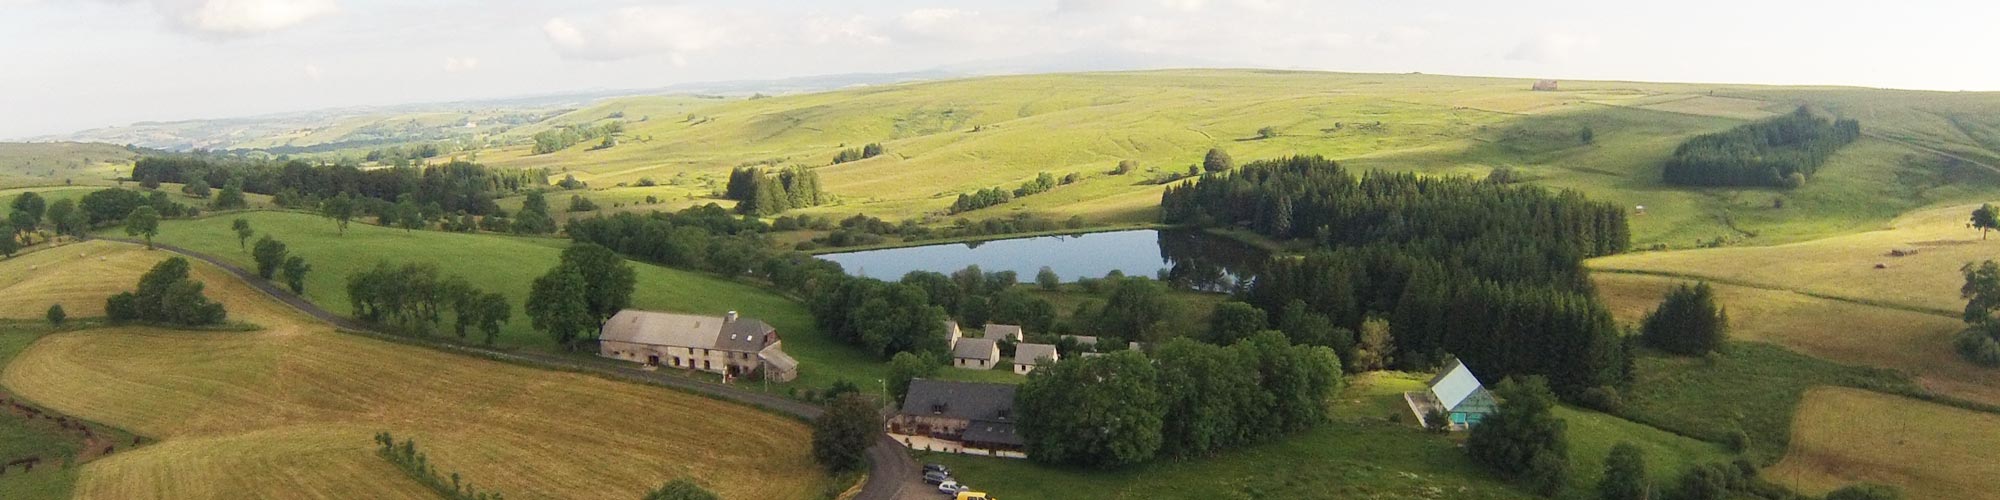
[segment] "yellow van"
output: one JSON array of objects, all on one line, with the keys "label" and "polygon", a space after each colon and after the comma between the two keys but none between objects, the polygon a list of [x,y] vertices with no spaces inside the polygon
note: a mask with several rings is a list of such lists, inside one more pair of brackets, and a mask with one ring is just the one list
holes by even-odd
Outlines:
[{"label": "yellow van", "polygon": [[957,494],[955,500],[990,500],[990,497],[986,493],[982,492],[962,491]]}]

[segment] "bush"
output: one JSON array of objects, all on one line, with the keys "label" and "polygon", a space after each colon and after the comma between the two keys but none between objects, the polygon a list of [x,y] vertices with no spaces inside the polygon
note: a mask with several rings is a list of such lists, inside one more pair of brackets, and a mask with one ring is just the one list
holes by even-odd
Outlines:
[{"label": "bush", "polygon": [[190,326],[218,325],[227,317],[223,304],[212,302],[202,294],[203,284],[188,278],[189,264],[184,258],[175,256],[159,263],[141,277],[136,290],[113,295],[106,300],[107,315],[113,322],[141,321]]},{"label": "bush", "polygon": [[51,326],[60,327],[64,324],[67,318],[66,313],[60,304],[54,304],[49,307],[46,313],[46,318]]},{"label": "bush", "polygon": [[1725,437],[1725,443],[1733,452],[1742,453],[1750,449],[1752,444],[1750,436],[1744,431],[1740,429],[1732,429]]},{"label": "bush", "polygon": [[1892,486],[1872,483],[1861,483],[1844,487],[1827,494],[1824,500],[1898,500],[1903,496],[1898,488]]},{"label": "bush", "polygon": [[867,450],[874,442],[884,425],[880,415],[867,400],[858,394],[850,392],[835,397],[825,412],[813,421],[812,454],[816,462],[831,471],[842,472],[865,468]]},{"label": "bush", "polygon": [[1959,352],[1964,358],[1973,363],[1987,368],[2000,367],[2000,341],[1996,341],[1993,337],[1977,329],[1972,329],[1961,333],[1956,340],[1955,344]]},{"label": "bush", "polygon": [[1607,386],[1600,386],[1584,390],[1579,396],[1578,402],[1584,406],[1598,411],[1610,414],[1620,414],[1623,409],[1623,402],[1621,394],[1616,388]]}]

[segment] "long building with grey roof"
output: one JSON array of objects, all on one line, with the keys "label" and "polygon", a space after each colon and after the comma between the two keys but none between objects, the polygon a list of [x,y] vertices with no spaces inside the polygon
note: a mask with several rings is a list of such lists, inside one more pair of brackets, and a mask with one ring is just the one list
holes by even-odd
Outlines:
[{"label": "long building with grey roof", "polygon": [[619,312],[604,323],[600,332],[599,347],[601,356],[659,367],[671,367],[722,374],[729,378],[756,375],[775,381],[788,381],[797,377],[798,363],[782,350],[781,340],[773,327],[760,320],[739,317],[734,310],[721,317],[679,314],[628,309]]}]

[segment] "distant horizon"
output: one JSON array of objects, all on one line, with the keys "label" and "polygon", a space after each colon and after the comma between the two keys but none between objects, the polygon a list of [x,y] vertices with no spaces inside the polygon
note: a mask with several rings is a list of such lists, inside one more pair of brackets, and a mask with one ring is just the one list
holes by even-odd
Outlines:
[{"label": "distant horizon", "polygon": [[0,122],[0,137],[39,137],[136,123],[217,119],[325,109],[479,100],[603,89],[651,89],[698,82],[757,81],[816,75],[911,72],[995,62],[1031,72],[1189,67],[1250,68],[1648,82],[1739,82],[1731,85],[1803,85],[1946,91],[2000,91],[2000,69],[1964,58],[2000,47],[1986,32],[2000,4],[1944,1],[1891,5],[1855,0],[1757,2],[1688,0],[1667,8],[1621,9],[1583,0],[1548,0],[1530,5],[1460,0],[1421,5],[1337,0],[1037,0],[1001,3],[966,0],[576,0],[561,2],[522,0],[0,0],[0,52],[10,53],[8,74],[0,79],[0,106],[17,119]]},{"label": "distant horizon", "polygon": [[[474,105],[521,100],[547,99],[604,94],[587,100],[594,101],[633,97],[687,95],[760,93],[752,90],[714,92],[702,90],[673,91],[677,87],[746,83],[774,83],[805,79],[876,75],[884,76],[938,72],[943,70],[935,68],[915,71],[814,74],[767,79],[710,80],[678,83],[656,87],[601,87],[458,99],[381,103],[369,103],[283,110],[253,114],[142,120],[127,123],[96,126],[57,132],[0,138],[0,142],[82,142],[69,137],[92,131],[154,125],[216,121],[262,119],[321,112],[386,110],[405,107],[448,106],[457,104]],[[1263,67],[1191,66],[1177,67],[980,74],[952,74],[942,78],[886,81],[781,94],[798,95],[840,91],[848,88],[1003,77],[1096,73],[1127,73],[1181,71],[1279,71],[1313,73],[1365,75],[1419,75],[1482,79],[1575,81],[1580,82],[1771,87],[1834,88],[1907,92],[1974,93],[1996,92],[2000,90],[1959,90],[1887,87],[1843,84],[1700,81],[1661,81],[1626,79],[1568,78],[1556,76],[1511,76],[1460,74],[1418,71],[1396,72]]]}]

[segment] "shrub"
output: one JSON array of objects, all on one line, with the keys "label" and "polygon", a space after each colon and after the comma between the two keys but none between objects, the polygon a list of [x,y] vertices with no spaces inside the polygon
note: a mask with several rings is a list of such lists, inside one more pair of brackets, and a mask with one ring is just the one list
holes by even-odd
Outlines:
[{"label": "shrub", "polygon": [[1861,483],[1843,487],[1828,494],[1824,500],[1899,500],[1902,496],[1900,490],[1893,486],[1870,483]]},{"label": "shrub", "polygon": [[1693,285],[1681,285],[1672,290],[1658,308],[1644,318],[1640,337],[1651,347],[1673,353],[1693,356],[1719,350],[1727,338],[1727,313],[1717,305],[1713,290],[1706,282]]},{"label": "shrub", "polygon": [[1599,386],[1584,390],[1579,396],[1578,402],[1588,408],[1610,414],[1620,414],[1623,409],[1623,403],[1622,396],[1616,388],[1607,386]]},{"label": "shrub", "polygon": [[46,318],[51,326],[60,327],[64,324],[67,318],[66,313],[60,304],[54,304],[49,307],[46,313]]}]

